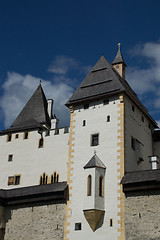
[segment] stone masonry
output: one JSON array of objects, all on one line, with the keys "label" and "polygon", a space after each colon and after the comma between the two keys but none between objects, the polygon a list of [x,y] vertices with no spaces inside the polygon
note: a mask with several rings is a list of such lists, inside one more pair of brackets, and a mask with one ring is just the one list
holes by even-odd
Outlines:
[{"label": "stone masonry", "polygon": [[154,190],[150,191],[133,192],[126,194],[125,205],[125,228],[126,240],[160,240],[160,190]]}]

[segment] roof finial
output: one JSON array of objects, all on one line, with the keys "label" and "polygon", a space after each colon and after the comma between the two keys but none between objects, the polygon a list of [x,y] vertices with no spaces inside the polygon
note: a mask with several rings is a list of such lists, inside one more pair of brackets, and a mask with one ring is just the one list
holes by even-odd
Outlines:
[{"label": "roof finial", "polygon": [[118,43],[118,47],[120,51],[120,49],[121,43]]},{"label": "roof finial", "polygon": [[40,78],[40,83],[39,83],[41,86],[41,82],[42,82]]}]

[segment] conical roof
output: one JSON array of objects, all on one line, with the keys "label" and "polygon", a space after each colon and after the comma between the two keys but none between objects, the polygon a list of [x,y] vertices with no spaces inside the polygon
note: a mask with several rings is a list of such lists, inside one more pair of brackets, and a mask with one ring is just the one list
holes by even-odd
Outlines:
[{"label": "conical roof", "polygon": [[116,56],[113,62],[112,61],[112,65],[123,63],[126,67],[126,64],[122,55],[120,48],[120,44],[118,44],[118,51]]},{"label": "conical roof", "polygon": [[94,155],[84,167],[84,169],[88,168],[92,168],[97,167],[106,169],[106,167],[103,163],[98,157],[95,153]]},{"label": "conical roof", "polygon": [[41,85],[42,84],[40,84],[34,93],[25,106],[16,119],[11,126],[11,128],[15,128],[34,125],[39,124],[45,124],[49,126],[50,126],[50,121],[47,108],[48,108],[47,103],[47,101]]}]

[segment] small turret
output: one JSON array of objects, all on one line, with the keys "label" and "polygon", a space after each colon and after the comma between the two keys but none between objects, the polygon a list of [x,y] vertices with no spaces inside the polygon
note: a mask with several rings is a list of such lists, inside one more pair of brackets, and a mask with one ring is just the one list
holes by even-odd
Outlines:
[{"label": "small turret", "polygon": [[123,79],[125,80],[125,70],[126,64],[121,53],[120,47],[120,43],[118,43],[118,51],[116,56],[112,64],[113,66],[118,72],[122,78]]}]

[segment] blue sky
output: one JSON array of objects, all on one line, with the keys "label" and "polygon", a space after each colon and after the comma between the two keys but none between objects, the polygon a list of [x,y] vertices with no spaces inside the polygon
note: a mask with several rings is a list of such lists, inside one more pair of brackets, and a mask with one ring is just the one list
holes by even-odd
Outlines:
[{"label": "blue sky", "polygon": [[140,99],[148,109],[152,117],[158,121],[160,120],[160,35],[159,27],[160,19],[159,8],[160,10],[160,1],[156,0],[152,1],[141,0],[129,1],[125,0],[119,1],[110,1],[104,0],[94,1],[84,0],[78,1],[72,0],[68,1],[64,0],[59,1],[49,0],[0,0],[0,130],[9,127],[37,87],[41,78],[43,87],[47,97],[55,99],[54,110],[62,125],[68,125],[69,113],[67,109],[64,105],[75,89],[83,79],[89,70],[96,62],[103,53],[108,61],[112,62],[117,52],[117,43],[121,42],[121,48],[123,56],[127,65],[127,70],[126,79],[137,93]]}]

